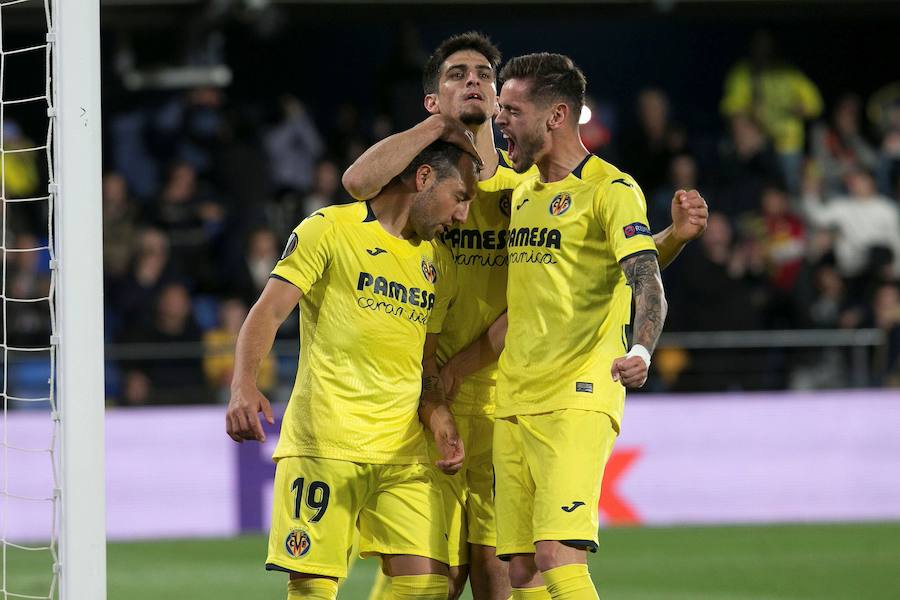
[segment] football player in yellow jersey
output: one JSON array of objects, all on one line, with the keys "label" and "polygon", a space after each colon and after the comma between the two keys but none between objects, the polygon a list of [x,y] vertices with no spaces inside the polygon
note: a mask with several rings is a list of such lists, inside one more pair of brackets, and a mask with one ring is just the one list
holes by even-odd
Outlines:
[{"label": "football player in yellow jersey", "polygon": [[466,218],[477,180],[477,156],[446,142],[434,142],[417,155],[400,175],[370,202],[325,208],[312,214],[295,229],[262,294],[243,325],[237,341],[235,372],[226,422],[227,433],[236,441],[265,439],[258,413],[273,422],[270,404],[256,386],[258,367],[271,348],[277,328],[299,302],[301,313],[301,350],[296,380],[275,452],[276,470],[267,569],[289,572],[288,598],[335,599],[338,578],[345,577],[354,531],[358,526],[360,554],[381,556],[385,572],[392,577],[395,598],[444,600],[448,593],[446,538],[441,495],[433,480],[422,423],[431,430],[441,456],[437,466],[451,473],[461,467],[463,452],[448,406],[419,395],[432,384],[438,373],[422,373],[422,358],[426,332],[439,332],[455,287],[455,268],[444,246],[426,241]]},{"label": "football player in yellow jersey", "polygon": [[[496,149],[490,117],[496,112],[496,77],[501,55],[495,46],[482,34],[471,32],[449,38],[440,44],[426,64],[424,76],[425,109],[433,115],[411,129],[388,137],[365,152],[344,174],[343,183],[353,196],[362,201],[384,187],[413,154],[437,138],[464,143],[459,121],[474,135],[476,146],[484,162],[476,196],[466,222],[441,236],[452,250],[457,264],[460,293],[451,307],[436,347],[443,383],[452,399],[451,407],[466,449],[466,460],[461,472],[453,476],[437,475],[444,494],[449,532],[451,599],[459,597],[469,576],[475,600],[507,600],[510,590],[505,563],[496,558],[492,450],[497,365],[505,324],[502,319],[489,326],[506,311],[507,241],[512,189],[519,183],[538,174],[536,167],[522,174],[512,169],[505,152]],[[681,192],[673,200],[673,225],[654,236],[663,264],[668,264],[688,241],[700,235],[705,227],[706,205],[696,192]],[[386,600],[389,596],[375,591],[371,598]]]},{"label": "football player in yellow jersey", "polygon": [[[508,142],[509,157],[515,170],[523,172],[537,165],[540,174],[515,189],[509,237],[508,330],[500,363],[494,444],[498,554],[510,560],[509,574],[515,599],[589,600],[599,598],[587,570],[587,550],[597,551],[598,507],[603,470],[621,425],[625,387],[640,387],[646,380],[650,358],[663,327],[667,308],[642,191],[631,177],[587,151],[580,139],[578,122],[587,85],[583,73],[564,55],[543,53],[517,57],[505,64],[497,125]],[[633,344],[628,350],[625,331],[634,301]]]}]

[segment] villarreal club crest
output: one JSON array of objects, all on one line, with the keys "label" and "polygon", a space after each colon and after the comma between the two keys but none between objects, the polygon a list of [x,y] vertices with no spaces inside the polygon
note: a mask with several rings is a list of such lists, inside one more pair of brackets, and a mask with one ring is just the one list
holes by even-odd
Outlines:
[{"label": "villarreal club crest", "polygon": [[572,196],[567,192],[563,192],[556,195],[551,201],[549,207],[549,213],[554,216],[560,216],[569,210],[572,204]]},{"label": "villarreal club crest", "polygon": [[288,555],[293,558],[300,558],[306,555],[309,551],[311,547],[311,541],[307,532],[300,529],[292,529],[288,534],[285,540],[285,549]]},{"label": "villarreal club crest", "polygon": [[429,283],[434,284],[436,283],[438,277],[436,268],[434,264],[423,257],[420,264],[422,273],[425,278]]}]

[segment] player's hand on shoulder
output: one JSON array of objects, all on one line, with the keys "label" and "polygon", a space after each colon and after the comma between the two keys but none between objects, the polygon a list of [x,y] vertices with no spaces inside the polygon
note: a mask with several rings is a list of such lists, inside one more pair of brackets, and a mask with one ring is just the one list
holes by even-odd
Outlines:
[{"label": "player's hand on shoulder", "polygon": [[671,212],[676,238],[684,242],[689,242],[702,236],[707,227],[708,211],[707,203],[697,190],[693,189],[688,191],[679,189],[673,196]]},{"label": "player's hand on shoulder", "polygon": [[269,401],[258,389],[255,385],[250,386],[237,386],[233,387],[226,414],[226,432],[234,441],[241,443],[245,440],[265,441],[266,437],[259,418],[259,413],[262,412],[269,424],[274,424],[274,419]]},{"label": "player's hand on shoulder", "polygon": [[642,387],[646,381],[648,376],[649,366],[640,356],[624,356],[613,360],[611,371],[612,380],[621,382],[626,388],[636,389]]},{"label": "player's hand on shoulder", "polygon": [[441,114],[436,114],[428,118],[439,120],[442,126],[442,132],[439,139],[455,145],[472,156],[480,168],[484,163],[477,149],[474,134],[464,126],[460,120]]}]

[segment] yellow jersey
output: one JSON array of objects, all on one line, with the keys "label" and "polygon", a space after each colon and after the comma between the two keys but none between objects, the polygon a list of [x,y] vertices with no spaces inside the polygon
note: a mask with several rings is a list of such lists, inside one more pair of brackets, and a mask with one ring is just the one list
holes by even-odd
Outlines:
[{"label": "yellow jersey", "polygon": [[588,155],[582,163],[562,180],[544,184],[538,177],[524,181],[513,192],[511,222],[508,237],[509,254],[508,307],[509,328],[501,357],[496,415],[500,417],[541,413],[570,408],[605,412],[620,424],[626,389],[611,378],[611,362],[626,353],[625,327],[630,321],[632,295],[618,261],[635,253],[656,250],[646,216],[646,202],[640,189],[632,178],[596,156]]},{"label": "yellow jersey", "polygon": [[[508,233],[512,190],[521,182],[537,175],[536,167],[521,175],[512,169],[504,151],[498,150],[499,162],[497,169],[490,178],[478,182],[478,193],[471,205],[466,222],[456,226],[442,236],[442,240],[451,250],[457,269],[459,293],[449,310],[444,328],[438,339],[437,356],[440,365],[478,339],[497,318],[506,310],[507,264],[508,259],[506,237]],[[468,399],[460,397],[451,404],[454,414],[465,415],[494,413],[494,404],[485,404],[484,400]],[[483,385],[496,385],[497,365],[495,361],[466,378]]]},{"label": "yellow jersey", "polygon": [[323,208],[309,216],[295,230],[271,275],[293,284],[304,294],[300,302],[300,355],[296,378],[274,457],[311,456],[377,464],[410,464],[428,461],[426,443],[417,413],[421,388],[422,351],[427,330],[439,331],[450,300],[455,294],[455,271],[450,254],[441,244],[396,238],[384,230],[367,202]]}]

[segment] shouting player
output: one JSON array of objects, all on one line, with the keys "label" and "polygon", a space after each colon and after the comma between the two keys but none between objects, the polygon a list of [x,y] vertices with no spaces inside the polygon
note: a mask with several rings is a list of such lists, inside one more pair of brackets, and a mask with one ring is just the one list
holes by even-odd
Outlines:
[{"label": "shouting player", "polygon": [[[509,236],[508,329],[500,362],[494,443],[498,554],[510,560],[509,574],[515,599],[585,600],[598,598],[587,569],[587,550],[597,551],[598,507],[603,472],[621,425],[626,387],[640,387],[645,382],[651,356],[661,332],[667,308],[642,191],[631,177],[587,151],[580,139],[578,123],[587,83],[583,74],[567,56],[543,53],[517,57],[505,64],[497,125],[507,142],[510,162],[519,173],[537,165],[540,175],[515,188]],[[628,350],[625,333],[634,300],[633,345]]]},{"label": "shouting player", "polygon": [[[506,311],[507,265],[507,238],[510,218],[512,190],[521,182],[537,176],[537,168],[518,174],[511,166],[506,153],[496,148],[490,119],[497,112],[496,83],[500,52],[484,34],[468,32],[443,41],[428,60],[423,77],[425,109],[433,115],[411,129],[386,138],[365,152],[344,174],[343,185],[357,199],[369,198],[388,183],[419,150],[439,138],[460,142],[457,120],[462,121],[473,135],[484,165],[467,221],[442,236],[455,256],[460,293],[451,307],[436,346],[443,384],[452,398],[451,407],[467,453],[461,473],[451,476],[438,475],[447,511],[452,599],[460,595],[469,576],[475,600],[507,600],[510,590],[505,564],[496,557],[492,453],[497,367],[504,325],[501,317]],[[663,266],[673,260],[687,242],[699,236],[705,228],[707,208],[697,191],[680,191],[672,200],[673,225],[654,236]],[[500,316],[502,321],[489,328]]]},{"label": "shouting player", "polygon": [[270,350],[277,329],[299,302],[301,314],[301,351],[295,385],[284,417],[275,456],[276,466],[272,520],[266,568],[290,573],[288,598],[335,599],[338,578],[345,577],[354,531],[358,526],[361,555],[381,555],[385,572],[392,577],[396,598],[444,600],[448,593],[445,527],[440,493],[435,483],[420,419],[432,432],[442,457],[437,466],[451,473],[461,466],[463,454],[448,406],[420,400],[423,346],[427,331],[439,331],[456,284],[452,259],[444,248],[428,241],[445,229],[465,220],[476,185],[478,157],[446,142],[434,142],[418,153],[402,173],[369,202],[325,208],[312,214],[295,229],[258,302],[254,305],[238,337],[232,394],[227,413],[227,432],[236,441],[265,439],[258,415],[260,411],[272,423],[271,405],[255,386],[259,364]]}]

